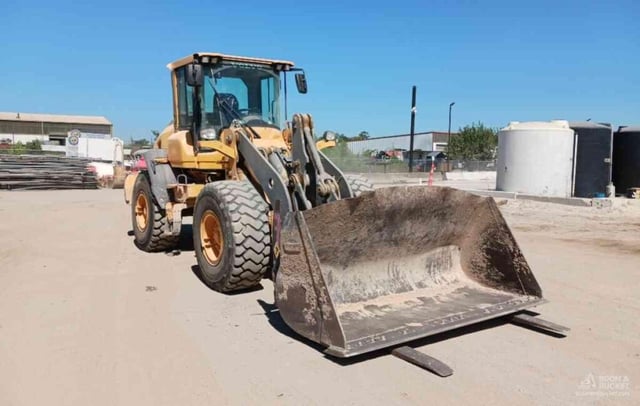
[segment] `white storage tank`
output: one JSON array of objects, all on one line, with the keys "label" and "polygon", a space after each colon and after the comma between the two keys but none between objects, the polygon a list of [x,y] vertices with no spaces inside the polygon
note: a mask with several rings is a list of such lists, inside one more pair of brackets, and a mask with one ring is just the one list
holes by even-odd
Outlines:
[{"label": "white storage tank", "polygon": [[569,122],[562,120],[556,120],[548,122],[512,122],[498,133],[498,150],[496,190],[515,192],[537,195],[560,197],[571,197],[573,184],[574,131],[569,127]]}]

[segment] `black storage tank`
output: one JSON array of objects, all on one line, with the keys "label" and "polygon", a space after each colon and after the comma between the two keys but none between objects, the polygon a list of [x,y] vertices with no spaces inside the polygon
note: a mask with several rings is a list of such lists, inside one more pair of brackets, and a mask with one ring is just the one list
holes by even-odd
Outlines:
[{"label": "black storage tank", "polygon": [[636,187],[640,187],[640,126],[621,126],[614,135],[613,150],[613,182],[616,188],[617,194],[625,194],[629,188]]},{"label": "black storage tank", "polygon": [[570,122],[569,126],[574,130],[577,144],[575,151],[574,196],[588,198],[598,196],[598,194],[605,194],[607,185],[610,181],[611,175],[611,161],[612,129],[610,125],[594,123],[595,122]]}]

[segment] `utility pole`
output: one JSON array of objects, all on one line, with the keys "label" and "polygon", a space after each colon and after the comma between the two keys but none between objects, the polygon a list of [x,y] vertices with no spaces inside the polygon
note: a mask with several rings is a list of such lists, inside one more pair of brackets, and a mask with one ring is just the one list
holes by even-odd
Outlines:
[{"label": "utility pole", "polygon": [[416,103],[416,93],[417,89],[415,85],[412,88],[412,95],[411,114],[410,137],[409,163],[409,172],[412,173],[413,171],[413,161],[414,139],[415,125]]},{"label": "utility pole", "polygon": [[449,153],[449,149],[451,132],[451,120],[452,108],[455,104],[455,102],[451,102],[449,106],[449,110],[448,129],[447,150],[447,154]]}]

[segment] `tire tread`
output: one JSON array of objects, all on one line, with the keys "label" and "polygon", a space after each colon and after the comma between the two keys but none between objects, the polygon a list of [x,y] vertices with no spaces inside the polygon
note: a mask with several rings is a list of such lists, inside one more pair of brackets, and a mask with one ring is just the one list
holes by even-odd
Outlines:
[{"label": "tire tread", "polygon": [[267,270],[270,262],[271,250],[271,236],[268,215],[269,208],[262,197],[249,182],[237,181],[222,181],[211,183],[205,186],[205,190],[212,192],[221,200],[221,209],[227,211],[231,220],[234,246],[234,258],[230,261],[231,271],[212,287],[217,290],[224,292],[229,292],[251,288],[259,284]]},{"label": "tire tread", "polygon": [[[164,210],[156,205],[151,194],[151,187],[148,180],[145,175],[139,174],[134,187],[132,205],[135,205],[135,198],[142,188],[146,196],[147,201],[150,203],[152,214],[150,218],[152,230],[149,240],[145,245],[136,239],[135,244],[142,250],[148,252],[161,252],[173,250],[179,245],[180,235],[175,236],[170,234],[165,234],[165,230],[169,230],[168,219]],[[132,206],[132,221],[133,227],[136,228],[135,219]]]}]

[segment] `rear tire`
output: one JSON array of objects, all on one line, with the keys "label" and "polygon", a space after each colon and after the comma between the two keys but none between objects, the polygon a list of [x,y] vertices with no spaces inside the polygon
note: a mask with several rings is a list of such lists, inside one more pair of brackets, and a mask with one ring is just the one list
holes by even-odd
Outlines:
[{"label": "rear tire", "polygon": [[353,198],[354,197],[359,197],[363,192],[367,192],[375,190],[372,184],[367,178],[360,175],[345,175],[345,179],[351,188],[354,194]]},{"label": "rear tire", "polygon": [[269,208],[262,197],[249,182],[237,181],[220,181],[207,184],[199,195],[194,209],[193,226],[194,249],[196,253],[200,277],[205,284],[214,290],[225,293],[252,288],[258,285],[270,266],[271,250],[271,238],[268,214]]},{"label": "rear tire", "polygon": [[175,248],[178,244],[179,240],[179,236],[167,235],[163,234],[168,228],[168,220],[163,210],[158,207],[153,200],[150,183],[146,174],[140,173],[137,177],[133,188],[131,206],[132,220],[132,224],[134,235],[134,242],[137,247],[144,251],[153,252],[167,251]]}]

